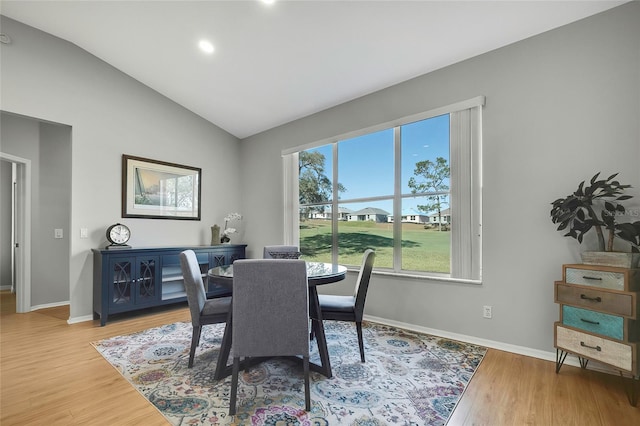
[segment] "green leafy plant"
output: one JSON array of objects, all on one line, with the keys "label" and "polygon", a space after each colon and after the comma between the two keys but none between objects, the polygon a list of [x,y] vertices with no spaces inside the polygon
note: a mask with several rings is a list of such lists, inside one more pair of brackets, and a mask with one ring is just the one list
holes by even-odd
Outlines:
[{"label": "green leafy plant", "polygon": [[640,220],[632,223],[622,223],[617,225],[616,236],[630,243],[632,252],[640,253]]},{"label": "green leafy plant", "polygon": [[[585,234],[593,228],[596,233],[599,247],[599,251],[613,251],[614,238],[617,237],[630,243],[632,252],[638,252],[640,247],[640,222],[618,224],[616,219],[626,214],[626,208],[618,202],[632,198],[632,196],[623,194],[625,190],[632,186],[622,184],[615,179],[618,173],[612,175],[605,179],[598,180],[600,173],[596,173],[585,188],[585,181],[581,182],[576,191],[566,197],[557,199],[553,202],[550,214],[553,223],[558,224],[557,231],[567,230],[565,236],[577,239],[581,244]],[[608,232],[606,245],[603,229]]]}]

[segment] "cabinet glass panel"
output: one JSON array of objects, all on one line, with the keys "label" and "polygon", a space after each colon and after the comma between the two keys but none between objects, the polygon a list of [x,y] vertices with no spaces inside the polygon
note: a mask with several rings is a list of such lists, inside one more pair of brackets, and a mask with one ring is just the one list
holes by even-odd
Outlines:
[{"label": "cabinet glass panel", "polygon": [[139,274],[136,298],[137,299],[136,303],[149,303],[155,300],[157,292],[156,287],[155,273],[156,269],[156,263],[155,259],[142,259],[138,261]]},{"label": "cabinet glass panel", "polygon": [[113,271],[112,294],[112,303],[115,305],[124,305],[132,303],[132,291],[131,291],[133,283],[132,276],[132,262],[125,260],[117,261],[112,264]]},{"label": "cabinet glass panel", "polygon": [[221,266],[223,266],[227,264],[225,261],[225,255],[223,254],[216,254],[212,255],[212,263],[211,268]]}]

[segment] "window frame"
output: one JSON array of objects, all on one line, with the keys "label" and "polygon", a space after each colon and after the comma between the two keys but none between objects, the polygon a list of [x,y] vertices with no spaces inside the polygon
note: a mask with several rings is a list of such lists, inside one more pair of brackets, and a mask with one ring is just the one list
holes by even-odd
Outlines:
[{"label": "window frame", "polygon": [[[331,205],[332,211],[337,212],[340,204],[391,199],[387,196],[338,200],[337,186],[338,178],[338,142],[392,128],[394,132],[394,172],[393,217],[393,269],[376,268],[374,272],[384,275],[478,284],[482,284],[482,236],[481,232],[482,216],[482,112],[486,97],[479,96],[467,100],[321,140],[282,151],[283,169],[285,244],[299,244],[298,163],[298,152],[332,144],[332,171],[333,193],[331,202],[317,204]],[[401,194],[401,156],[400,127],[406,124],[439,116],[450,114],[450,165],[452,175],[449,202],[451,222],[459,224],[451,230],[451,269],[449,274],[405,270],[401,268],[402,221],[395,218],[402,218],[402,198],[416,197],[422,194]],[[338,214],[333,214],[331,219],[332,235],[332,262],[338,263]]]}]

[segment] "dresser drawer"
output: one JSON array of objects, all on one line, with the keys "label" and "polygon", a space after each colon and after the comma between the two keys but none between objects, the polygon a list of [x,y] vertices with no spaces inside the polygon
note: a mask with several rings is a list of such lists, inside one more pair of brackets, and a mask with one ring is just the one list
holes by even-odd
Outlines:
[{"label": "dresser drawer", "polygon": [[621,343],[567,328],[557,322],[555,325],[555,347],[577,355],[581,356],[607,364],[635,375],[637,374],[637,345],[634,343]]},{"label": "dresser drawer", "polygon": [[569,283],[617,290],[624,291],[625,287],[625,283],[624,274],[615,272],[596,270],[587,270],[583,269],[567,268],[566,273],[565,282]]},{"label": "dresser drawer", "polygon": [[562,324],[587,331],[593,333],[619,340],[625,339],[625,325],[622,317],[570,306],[563,305],[561,320]]},{"label": "dresser drawer", "polygon": [[563,281],[567,283],[624,291],[636,291],[640,290],[640,270],[605,266],[581,264],[568,264],[563,266]]},{"label": "dresser drawer", "polygon": [[585,286],[572,285],[558,280],[555,284],[555,303],[567,304],[630,318],[636,318],[638,310],[638,302],[636,293],[625,293],[596,288]]}]

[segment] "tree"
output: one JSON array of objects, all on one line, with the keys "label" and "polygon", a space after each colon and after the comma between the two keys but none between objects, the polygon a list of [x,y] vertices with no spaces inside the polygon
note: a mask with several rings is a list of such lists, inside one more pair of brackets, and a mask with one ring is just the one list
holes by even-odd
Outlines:
[{"label": "tree", "polygon": [[442,207],[448,205],[448,194],[449,186],[445,183],[450,177],[450,168],[445,158],[441,157],[437,157],[435,161],[427,160],[416,163],[414,171],[414,176],[409,179],[408,185],[414,194],[431,193],[432,195],[425,196],[430,202],[426,204],[417,206],[418,209],[426,213],[437,211],[438,217],[439,229],[441,229],[442,223]]},{"label": "tree", "polygon": [[[331,199],[333,189],[331,180],[325,175],[325,157],[322,153],[315,151],[313,152],[303,151],[299,153],[299,201],[300,205],[327,202]],[[346,191],[343,185],[338,183],[338,191],[342,192]],[[312,208],[305,209],[305,218],[312,209]],[[319,211],[324,211],[324,207],[320,206],[314,208]]]}]

